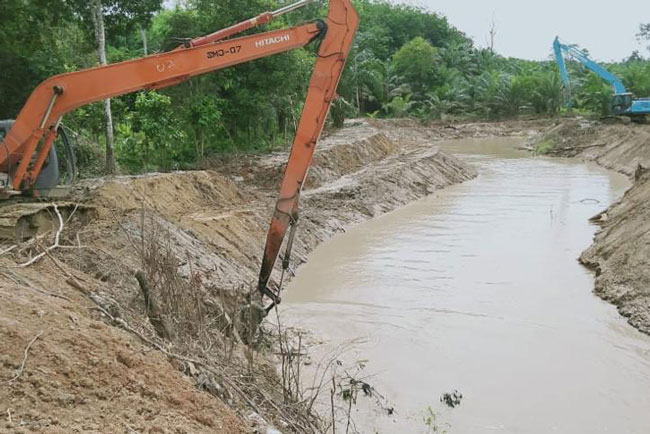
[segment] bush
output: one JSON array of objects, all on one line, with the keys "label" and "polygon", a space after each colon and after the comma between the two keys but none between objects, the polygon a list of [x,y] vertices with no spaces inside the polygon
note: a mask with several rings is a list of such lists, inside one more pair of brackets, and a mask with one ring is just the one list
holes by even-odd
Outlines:
[{"label": "bush", "polygon": [[553,149],[555,145],[552,140],[549,139],[541,142],[536,145],[534,153],[537,155],[544,155],[548,153]]}]

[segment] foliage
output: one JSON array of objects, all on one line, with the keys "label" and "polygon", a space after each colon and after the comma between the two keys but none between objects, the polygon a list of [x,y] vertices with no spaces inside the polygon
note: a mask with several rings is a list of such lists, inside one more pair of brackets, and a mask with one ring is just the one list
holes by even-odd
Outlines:
[{"label": "foliage", "polygon": [[447,430],[451,426],[444,422],[441,426],[438,421],[439,416],[429,405],[425,412],[424,418],[424,423],[427,428],[427,434],[433,434],[437,433],[444,434],[448,432]]},{"label": "foliage", "polygon": [[426,88],[431,86],[434,81],[436,69],[436,62],[437,50],[426,40],[418,36],[401,47],[395,54],[392,59],[394,63],[396,73],[401,75],[409,84],[413,88]]},{"label": "foliage", "polygon": [[627,60],[624,65],[617,65],[616,71],[627,88],[636,95],[645,97],[650,95],[650,63],[639,59]]},{"label": "foliage", "polygon": [[[114,41],[119,38],[140,27],[148,25],[154,14],[161,9],[163,0],[100,0],[104,15],[105,24],[108,37]],[[80,22],[88,27],[89,34],[92,34],[92,22],[91,15],[92,1],[84,0],[69,0],[65,2],[67,7],[70,8],[77,17],[81,18]]]},{"label": "foliage", "polygon": [[539,143],[537,145],[534,152],[537,155],[544,155],[551,151],[554,147],[555,146],[552,140],[547,140]]},{"label": "foliage", "polygon": [[[640,27],[638,35],[639,39],[648,41],[649,45],[650,43],[650,23],[644,23],[646,24],[641,24]],[[650,45],[647,46],[648,50],[650,51]]]},{"label": "foliage", "polygon": [[178,145],[186,142],[186,137],[177,117],[175,117],[171,98],[155,91],[139,93],[136,98],[134,111],[128,113],[123,123],[118,124],[117,129],[120,133],[120,139],[117,143],[117,150],[118,160],[122,166],[132,171],[136,170],[142,167],[149,170],[158,168],[163,170],[176,169],[180,168],[182,162],[191,160],[195,156],[182,154],[188,149]]},{"label": "foliage", "polygon": [[[424,121],[445,117],[498,118],[525,115],[555,116],[563,109],[562,84],[554,63],[505,58],[485,49],[476,48],[471,40],[440,15],[419,8],[384,0],[354,0],[362,21],[342,79],[330,115],[332,124],[339,127],[348,116],[414,117]],[[187,82],[158,92],[142,92],[113,99],[117,159],[124,172],[196,167],[216,152],[265,151],[290,145],[301,111],[313,65],[317,43],[304,48],[193,78]],[[54,74],[93,66],[96,62],[87,0],[3,0],[0,4],[0,70],[4,71],[0,89],[0,118],[14,118],[31,91],[42,80]],[[146,31],[149,53],[166,51],[177,47],[182,39],[207,34],[286,3],[278,0],[187,0],[172,8],[162,9],[162,0],[102,0],[105,14],[109,63],[143,56],[142,28]],[[608,113],[612,90],[604,81],[575,62],[569,62],[575,111],[597,115]],[[650,63],[637,52],[623,62],[605,66],[620,77],[633,93],[641,97],[650,96]],[[99,148],[104,140],[102,105],[84,106],[66,117],[65,123]],[[326,13],[323,4],[306,7],[263,27],[259,32],[294,24]],[[639,38],[650,41],[650,24],[640,27]]]},{"label": "foliage", "polygon": [[[39,81],[55,72],[60,72],[63,63],[68,64],[64,59],[75,55],[74,51],[66,56],[61,51],[67,50],[66,42],[78,41],[71,35],[64,36],[66,25],[57,26],[53,23],[66,23],[70,18],[62,0],[2,0],[0,4],[0,16],[2,20],[0,27],[0,71],[2,71],[2,83],[0,83],[0,119],[14,117],[28,96],[30,91]],[[92,48],[79,46],[78,49],[85,51]],[[56,40],[59,35],[63,40]]]}]

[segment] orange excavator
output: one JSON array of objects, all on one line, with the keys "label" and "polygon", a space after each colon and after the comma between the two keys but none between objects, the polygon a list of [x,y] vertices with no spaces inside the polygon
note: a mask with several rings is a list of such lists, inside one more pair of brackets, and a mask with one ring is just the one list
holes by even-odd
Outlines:
[{"label": "orange excavator", "polygon": [[313,42],[318,42],[318,53],[301,117],[291,149],[280,192],[267,236],[258,286],[258,291],[272,299],[271,307],[280,302],[278,295],[267,287],[273,269],[287,230],[292,227],[287,244],[290,253],[297,219],[299,196],[336,90],[359,23],[359,18],[350,0],[330,0],[328,17],[289,28],[235,38],[230,37],[268,22],[277,17],[312,3],[317,0],[302,0],[272,12],[268,12],[206,36],[187,41],[173,51],[113,64],[54,76],[41,83],[32,93],[14,122],[5,123],[5,136],[0,145],[0,199],[27,194],[38,196],[40,191],[52,188],[60,179],[50,173],[43,180],[44,167],[56,160],[55,140],[62,130],[60,125],[63,115],[85,105],[144,89],[161,89],[181,83],[195,76],[303,47]]}]

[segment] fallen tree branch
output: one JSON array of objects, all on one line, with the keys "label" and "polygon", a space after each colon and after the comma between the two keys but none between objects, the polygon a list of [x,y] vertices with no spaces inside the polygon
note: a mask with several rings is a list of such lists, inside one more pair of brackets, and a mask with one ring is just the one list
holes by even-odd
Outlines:
[{"label": "fallen tree branch", "polygon": [[55,235],[55,241],[53,245],[47,248],[42,252],[34,257],[30,260],[18,266],[20,268],[24,268],[29,266],[33,264],[45,256],[51,251],[59,247],[61,234],[64,228],[64,223],[63,218],[56,204],[52,204],[59,221],[59,228]]},{"label": "fallen tree branch", "polygon": [[31,281],[12,272],[8,270],[0,270],[0,273],[17,284],[26,287],[35,291],[41,294],[53,297],[58,298],[71,302],[71,300],[67,297],[62,295],[49,292],[42,289],[38,287]]},{"label": "fallen tree branch", "polygon": [[71,286],[79,291],[85,295],[89,295],[90,293],[86,288],[82,287],[78,281],[75,278],[71,276],[66,279],[66,283],[67,283]]},{"label": "fallen tree branch", "polygon": [[180,355],[169,351],[160,344],[147,337],[132,327],[123,318],[117,318],[112,315],[93,297],[93,293],[81,285],[78,280],[64,269],[53,256],[47,251],[45,252],[55,264],[68,278],[66,282],[81,292],[87,295],[95,305],[95,309],[97,309],[111,321],[111,323],[136,336],[145,343],[161,352],[170,358],[202,367],[206,370],[219,378],[224,383],[238,394],[254,411],[263,416],[263,414],[254,402],[232,381],[216,369],[208,364],[198,360]]},{"label": "fallen tree branch", "polygon": [[49,251],[45,251],[45,253],[48,257],[61,272],[67,277],[66,282],[71,286],[87,296],[91,295],[91,292],[79,283],[78,279],[66,270],[64,268],[55,257],[51,255]]},{"label": "fallen tree branch", "polygon": [[24,356],[21,365],[16,374],[10,381],[9,379],[9,384],[13,383],[14,382],[19,379],[22,375],[24,371],[26,362],[30,348],[34,343],[44,332],[40,331],[29,343],[25,349],[24,352]]},{"label": "fallen tree branch", "polygon": [[138,282],[144,298],[146,311],[148,317],[151,324],[160,338],[166,339],[170,339],[171,336],[170,329],[165,320],[162,314],[145,273],[142,270],[135,273],[135,277]]},{"label": "fallen tree branch", "polygon": [[19,248],[18,253],[21,253],[50,235],[52,231],[50,230],[49,230],[39,235],[37,235],[31,238],[24,242],[20,243],[19,244]]},{"label": "fallen tree branch", "polygon": [[1,251],[0,252],[0,256],[2,256],[8,253],[9,253],[14,250],[19,246],[17,245],[13,245]]},{"label": "fallen tree branch", "polygon": [[161,352],[170,358],[189,363],[202,367],[225,383],[246,401],[247,404],[256,412],[261,415],[263,414],[252,400],[235,384],[221,373],[211,366],[201,361],[180,355],[169,351],[159,344],[145,336],[133,328],[123,319],[114,317],[103,307],[91,298],[96,303],[96,309],[103,313],[114,324],[126,331],[136,336],[144,342]]}]

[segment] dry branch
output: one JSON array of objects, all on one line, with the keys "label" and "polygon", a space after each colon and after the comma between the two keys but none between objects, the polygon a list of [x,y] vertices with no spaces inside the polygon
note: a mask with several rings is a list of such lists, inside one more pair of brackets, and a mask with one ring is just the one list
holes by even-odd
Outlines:
[{"label": "dry branch", "polygon": [[130,326],[124,319],[114,317],[95,300],[91,298],[96,303],[96,309],[103,313],[114,324],[126,331],[136,336],[144,342],[169,357],[183,362],[190,363],[203,368],[217,377],[232,389],[256,412],[261,415],[263,414],[252,400],[234,383],[215,368],[199,360],[183,356],[169,351],[161,345],[148,338],[138,331]]},{"label": "dry branch", "polygon": [[53,297],[58,298],[71,302],[71,300],[67,297],[62,295],[49,292],[42,289],[38,287],[32,282],[24,277],[20,276],[13,272],[8,270],[0,270],[0,274],[1,274],[8,278],[17,284],[26,287],[35,291],[41,294]]},{"label": "dry branch", "polygon": [[171,338],[170,330],[164,319],[145,274],[143,271],[138,271],[135,275],[135,277],[138,282],[145,301],[147,315],[151,324],[160,338],[167,339]]},{"label": "dry branch", "polygon": [[51,255],[49,251],[44,251],[48,257],[63,274],[67,277],[66,281],[69,285],[78,290],[84,295],[89,296],[91,292],[79,283],[78,279],[70,273],[64,269],[64,268],[55,257]]},{"label": "dry branch", "polygon": [[18,245],[13,245],[1,251],[0,252],[0,256],[2,256],[8,253],[9,253],[18,247]]},{"label": "dry branch", "polygon": [[53,245],[47,248],[42,252],[34,257],[30,260],[24,263],[19,265],[19,268],[24,268],[29,266],[33,264],[45,256],[51,251],[59,247],[61,234],[64,228],[64,223],[63,218],[56,204],[52,204],[59,221],[59,228],[55,235],[55,241]]},{"label": "dry branch", "polygon": [[45,332],[41,331],[29,342],[24,351],[24,356],[21,365],[16,374],[10,381],[9,379],[9,385],[17,380],[18,380],[23,373],[25,368],[25,366],[29,351],[34,342]]}]

